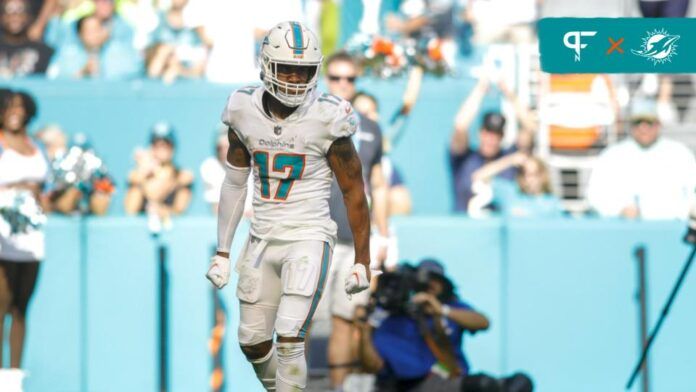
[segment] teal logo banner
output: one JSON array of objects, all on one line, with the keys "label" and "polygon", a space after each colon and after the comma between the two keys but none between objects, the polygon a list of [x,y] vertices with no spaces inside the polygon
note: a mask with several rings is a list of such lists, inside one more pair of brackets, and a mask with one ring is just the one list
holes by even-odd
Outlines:
[{"label": "teal logo banner", "polygon": [[696,73],[696,19],[692,18],[544,18],[539,21],[539,45],[542,71],[552,73]]}]

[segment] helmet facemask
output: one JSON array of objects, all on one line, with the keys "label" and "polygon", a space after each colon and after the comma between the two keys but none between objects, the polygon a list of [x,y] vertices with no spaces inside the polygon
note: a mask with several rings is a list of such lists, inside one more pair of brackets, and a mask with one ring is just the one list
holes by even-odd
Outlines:
[{"label": "helmet facemask", "polygon": [[[296,107],[302,104],[306,98],[317,85],[319,70],[321,62],[314,63],[271,60],[268,56],[262,54],[263,80],[266,90],[283,104],[289,107]],[[284,67],[290,73],[292,67],[304,68],[299,71],[294,71],[301,74],[306,74],[306,82],[294,83],[284,81],[279,79],[279,67],[282,72]]]}]

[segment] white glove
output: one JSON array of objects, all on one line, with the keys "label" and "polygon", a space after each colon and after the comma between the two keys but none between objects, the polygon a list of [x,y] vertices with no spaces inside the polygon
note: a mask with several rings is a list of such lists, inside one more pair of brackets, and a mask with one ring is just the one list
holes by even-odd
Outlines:
[{"label": "white glove", "polygon": [[351,268],[350,272],[348,276],[345,281],[345,289],[346,293],[350,295],[358,293],[368,288],[371,282],[368,280],[366,268],[363,264],[354,264]]},{"label": "white glove", "polygon": [[222,289],[229,282],[230,272],[230,259],[217,255],[212,257],[210,266],[209,270],[206,275],[207,279],[211,281],[218,289]]}]

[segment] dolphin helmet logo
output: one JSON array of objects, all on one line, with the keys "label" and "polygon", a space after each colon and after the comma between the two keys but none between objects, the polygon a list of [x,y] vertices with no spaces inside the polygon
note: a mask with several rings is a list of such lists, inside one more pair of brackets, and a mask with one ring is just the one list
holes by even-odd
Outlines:
[{"label": "dolphin helmet logo", "polygon": [[671,35],[664,30],[657,30],[647,33],[647,37],[643,38],[642,48],[639,50],[632,49],[633,54],[644,57],[652,61],[655,65],[671,61],[671,57],[677,54],[676,50],[677,48],[676,42],[680,39],[680,35]]}]

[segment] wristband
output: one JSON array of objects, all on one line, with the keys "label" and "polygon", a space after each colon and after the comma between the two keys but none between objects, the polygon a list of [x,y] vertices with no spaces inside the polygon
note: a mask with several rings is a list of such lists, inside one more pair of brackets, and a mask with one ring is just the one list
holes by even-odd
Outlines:
[{"label": "wristband", "polygon": [[445,304],[441,305],[441,312],[442,316],[446,317],[450,317],[449,316],[451,310],[451,307],[448,305]]}]

